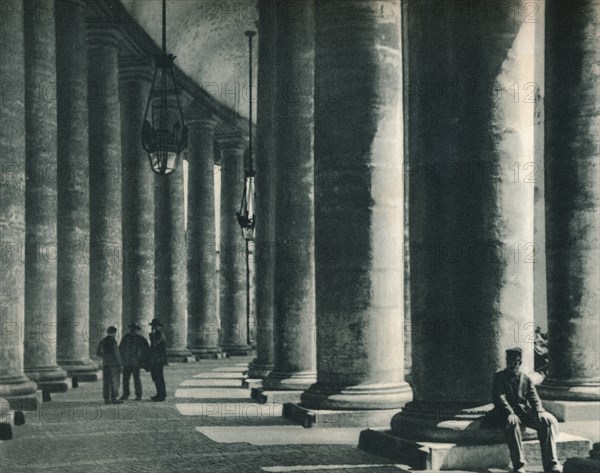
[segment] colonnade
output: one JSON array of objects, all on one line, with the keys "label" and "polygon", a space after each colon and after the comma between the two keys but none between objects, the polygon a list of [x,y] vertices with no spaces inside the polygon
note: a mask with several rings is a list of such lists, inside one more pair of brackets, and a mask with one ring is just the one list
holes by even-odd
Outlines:
[{"label": "colonnade", "polygon": [[[597,14],[592,1],[581,0],[586,16],[550,1],[544,15],[530,23],[526,3],[500,2],[493,26],[475,7],[432,13],[430,2],[352,1],[319,0],[296,9],[291,1],[259,0],[259,59],[257,157],[257,355],[250,365],[250,375],[262,379],[264,391],[296,393],[298,409],[386,413],[395,432],[416,440],[473,441],[482,432],[470,426],[490,409],[492,374],[502,367],[505,348],[521,346],[526,371],[533,369],[534,260],[546,257],[551,371],[539,392],[551,401],[600,401],[598,267],[598,121],[599,111]],[[107,91],[94,101],[58,96],[56,117],[42,124],[54,111],[8,95],[2,115],[2,156],[24,163],[55,159],[38,145],[9,138],[58,131],[56,162],[77,166],[90,160],[90,181],[76,173],[56,188],[31,185],[24,167],[2,180],[0,207],[2,240],[17,246],[46,236],[56,226],[58,245],[57,280],[52,283],[51,269],[21,260],[17,252],[3,251],[2,320],[5,327],[27,325],[27,320],[50,322],[54,314],[27,308],[26,299],[52,304],[58,294],[56,360],[43,358],[10,336],[1,353],[0,396],[13,400],[32,399],[35,387],[24,374],[39,383],[60,384],[64,376],[95,376],[85,337],[60,337],[65,325],[89,324],[91,328],[163,318],[173,358],[247,353],[244,246],[234,216],[243,185],[244,134],[202,113],[190,113],[188,232],[183,234],[181,173],[152,182],[135,141],[148,85],[148,67],[130,52],[123,54],[114,29],[86,29],[82,2],[57,0],[57,13],[68,4],[77,14],[69,27],[57,31],[57,64],[56,79]],[[0,33],[13,60],[2,71],[2,80],[48,71],[48,61],[27,65],[37,58],[31,37],[49,35],[3,19]],[[217,138],[222,172],[220,291],[215,278],[212,169],[208,168]],[[404,381],[405,245],[410,250],[411,387]],[[535,246],[534,180],[544,178],[546,252]],[[534,173],[540,128],[536,113],[545,101],[544,172]],[[537,88],[536,53],[545,26],[546,93]],[[54,205],[48,195],[57,195],[56,221],[27,216],[26,206]],[[84,264],[60,245],[88,241],[90,253]],[[115,260],[112,243],[122,239],[129,239]],[[128,104],[119,103],[108,91],[120,89]]]},{"label": "colonnade", "polygon": [[[239,130],[247,123],[216,102],[182,74],[182,99],[190,126],[188,157],[190,161],[189,230],[187,236],[184,219],[183,165],[169,178],[155,179],[139,140],[153,72],[151,56],[158,48],[137,24],[114,17],[127,14],[123,6],[115,13],[108,4],[69,0],[49,1],[41,12],[33,0],[18,0],[3,12],[0,28],[3,46],[2,69],[3,97],[1,143],[2,174],[0,223],[2,243],[0,394],[15,409],[33,409],[36,405],[36,390],[59,393],[68,389],[67,377],[86,382],[98,379],[96,347],[108,326],[115,325],[122,334],[130,323],[138,323],[146,333],[153,317],[161,318],[168,343],[168,355],[172,360],[187,361],[190,356],[216,356],[232,344],[250,350],[246,343],[245,268],[240,263],[231,283],[226,276],[222,285],[235,290],[221,295],[221,306],[228,310],[221,330],[221,317],[217,310],[217,253],[215,229],[213,141],[222,140],[223,162],[241,166],[246,143]],[[236,171],[222,183],[231,205],[240,197],[244,173]],[[232,227],[223,233],[222,247],[236,247],[235,260],[240,259],[240,231]],[[242,333],[229,340],[230,326]]]}]

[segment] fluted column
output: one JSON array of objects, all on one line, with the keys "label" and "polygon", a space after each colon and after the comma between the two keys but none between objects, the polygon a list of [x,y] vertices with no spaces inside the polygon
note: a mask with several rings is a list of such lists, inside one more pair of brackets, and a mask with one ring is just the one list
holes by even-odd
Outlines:
[{"label": "fluted column", "polygon": [[117,31],[111,27],[101,28],[88,23],[88,78],[90,183],[90,353],[95,356],[96,346],[104,334],[107,327],[112,325],[122,329],[122,248],[121,131],[120,108],[118,89],[118,51],[119,36]]},{"label": "fluted column", "polygon": [[257,225],[254,251],[256,295],[256,357],[249,365],[249,378],[264,378],[272,370],[274,361],[273,320],[274,315],[273,302],[274,281],[273,277],[274,257],[274,221],[275,217],[274,172],[275,160],[273,147],[274,131],[274,102],[273,98],[275,62],[275,46],[274,39],[275,25],[273,13],[275,4],[273,0],[259,0],[258,4],[259,8],[257,114],[256,186],[256,203]]},{"label": "fluted column", "polygon": [[123,327],[133,322],[137,323],[146,330],[154,315],[154,174],[151,169],[147,155],[141,145],[141,130],[153,72],[152,65],[147,58],[133,57],[122,57],[119,62],[119,94],[121,105],[122,193],[123,277]]},{"label": "fluted column", "polygon": [[316,379],[315,279],[314,160],[313,144],[314,106],[314,72],[315,12],[313,3],[306,3],[301,10],[293,8],[293,1],[282,1],[275,4],[276,29],[273,43],[277,45],[277,57],[274,120],[274,153],[277,157],[278,168],[273,196],[276,200],[275,217],[275,257],[273,273],[274,287],[274,369],[262,383],[266,390],[306,390]]},{"label": "fluted column", "polygon": [[0,261],[1,278],[0,284],[0,398],[6,399],[12,409],[35,409],[37,405],[35,393],[37,387],[24,374],[23,332],[25,319],[25,266],[24,262],[25,230],[25,165],[26,161],[25,132],[25,109],[22,92],[19,85],[25,82],[24,45],[23,1],[16,1],[10,13],[0,15],[0,44],[2,44],[2,66],[0,70],[0,83],[12,88],[3,92],[0,113],[0,238],[2,246]]},{"label": "fluted column", "polygon": [[216,120],[198,117],[188,120],[189,134],[188,200],[187,242],[189,251],[187,257],[188,271],[188,345],[193,355],[199,358],[213,358],[222,351],[219,346],[219,315],[217,311],[217,302],[216,257],[214,177],[214,132]]},{"label": "fluted column", "polygon": [[[392,421],[392,429],[403,437],[426,441],[503,442],[500,431],[478,429],[476,421],[491,408],[493,374],[504,367],[505,349],[519,345],[524,351],[523,371],[532,371],[533,299],[533,182],[515,176],[514,170],[534,161],[534,101],[524,99],[521,87],[534,81],[535,23],[522,21],[514,15],[514,4],[507,0],[496,3],[504,16],[490,24],[486,16],[475,22],[472,16],[485,13],[478,4],[451,10],[452,20],[442,24],[419,2],[412,3],[408,18],[409,62],[412,106],[409,118],[410,194],[410,245],[413,365],[412,380],[414,399]],[[520,2],[518,11],[526,11],[524,2]]]},{"label": "fluted column", "polygon": [[221,211],[220,262],[220,292],[221,348],[230,355],[248,355],[252,349],[247,343],[246,288],[246,267],[245,244],[236,217],[236,211],[238,211],[244,187],[244,166],[243,157],[246,145],[242,135],[234,133],[230,135],[218,135],[221,152]]},{"label": "fluted column", "polygon": [[[317,30],[315,80],[317,89],[322,92],[333,78],[338,89],[337,97],[319,94],[315,108],[315,160],[318,164],[316,179],[315,221],[317,305],[318,380],[302,397],[302,406],[321,409],[355,409],[368,410],[400,408],[411,396],[411,391],[404,379],[404,347],[403,343],[404,287],[403,247],[404,235],[401,19],[399,2],[354,1],[347,4],[341,17],[318,22]],[[322,1],[321,7],[334,2]]]},{"label": "fluted column", "polygon": [[161,320],[167,343],[167,353],[170,361],[187,361],[191,354],[187,348],[187,292],[186,288],[187,278],[187,256],[184,214],[183,168],[181,161],[176,170],[171,174],[164,176],[155,175],[155,306],[154,310],[155,316]]},{"label": "fluted column", "polygon": [[[51,0],[47,5],[47,15],[41,19],[33,15],[24,15],[25,45],[25,91],[26,195],[25,310],[25,371],[29,378],[37,383],[38,387],[48,392],[63,392],[67,390],[66,372],[57,366],[56,346],[57,328],[57,142],[57,118],[56,95],[46,96],[41,94],[41,85],[56,83],[56,71],[55,2]],[[24,7],[34,8],[37,0],[25,0]]]},{"label": "fluted column", "polygon": [[600,280],[599,276],[600,228],[599,214],[600,192],[599,172],[600,150],[600,15],[597,2],[587,0],[569,4],[553,1],[546,2],[545,145],[545,187],[548,328],[549,344],[549,374],[540,389],[540,394],[546,399],[570,401],[600,401]]},{"label": "fluted column", "polygon": [[57,107],[58,123],[57,130],[58,188],[58,218],[57,225],[58,247],[57,278],[57,318],[58,322],[57,345],[58,364],[72,377],[82,381],[96,381],[98,368],[89,357],[89,266],[90,262],[89,247],[89,176],[87,76],[87,44],[85,20],[85,2],[77,0],[56,0],[56,47],[58,98]]}]

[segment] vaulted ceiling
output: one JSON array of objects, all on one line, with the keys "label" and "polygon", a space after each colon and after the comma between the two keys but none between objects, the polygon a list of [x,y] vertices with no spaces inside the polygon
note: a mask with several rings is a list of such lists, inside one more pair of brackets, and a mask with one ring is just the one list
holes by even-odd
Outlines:
[{"label": "vaulted ceiling", "polygon": [[[243,33],[248,30],[257,30],[258,13],[255,0],[167,0],[167,51],[177,56],[176,63],[182,70],[216,99],[246,117],[248,116],[248,39]],[[162,30],[162,0],[121,0],[122,4],[159,46],[161,44]],[[256,86],[258,40],[254,37],[253,81]],[[256,101],[256,88],[252,94]]]}]

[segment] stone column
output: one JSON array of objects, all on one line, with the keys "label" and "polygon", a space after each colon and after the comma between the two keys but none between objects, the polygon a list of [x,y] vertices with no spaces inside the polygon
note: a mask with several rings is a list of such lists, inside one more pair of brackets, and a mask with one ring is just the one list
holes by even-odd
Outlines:
[{"label": "stone column", "polygon": [[273,307],[274,230],[275,207],[274,184],[274,167],[275,161],[273,145],[274,141],[274,99],[275,45],[274,0],[259,0],[258,51],[257,121],[257,149],[255,154],[257,175],[256,180],[256,207],[257,223],[255,243],[256,318],[256,357],[249,365],[248,377],[253,378],[264,378],[272,370],[274,358],[273,339],[273,325],[274,311]]},{"label": "stone column", "polygon": [[0,15],[0,42],[2,46],[2,66],[0,70],[0,83],[4,85],[0,115],[0,239],[1,243],[0,266],[2,275],[0,281],[0,398],[7,400],[12,409],[35,409],[37,405],[36,394],[36,386],[24,375],[23,344],[23,336],[25,308],[25,266],[24,262],[25,230],[25,165],[26,161],[25,132],[25,109],[22,86],[25,82],[23,12],[23,0],[12,3],[12,9]]},{"label": "stone column", "polygon": [[57,318],[58,322],[57,355],[59,365],[66,370],[69,376],[80,381],[96,381],[98,368],[89,358],[89,193],[87,70],[87,45],[85,19],[85,2],[77,0],[56,0],[56,45],[58,94],[57,113],[58,117],[57,136],[58,180],[58,218],[57,225],[58,247],[57,278]]},{"label": "stone column", "polygon": [[[561,401],[600,401],[600,320],[599,273],[600,231],[599,210],[600,194],[599,171],[600,147],[600,14],[596,1],[577,1],[577,8],[557,2],[546,2],[546,13],[545,174],[547,286],[549,350],[549,374],[540,389],[540,394],[546,399]],[[586,406],[583,415],[588,419],[590,407]]]},{"label": "stone column", "polygon": [[221,151],[221,196],[220,285],[221,346],[224,352],[234,356],[245,356],[251,352],[251,348],[247,343],[246,297],[246,269],[245,242],[236,218],[236,212],[239,208],[244,186],[244,168],[243,155],[246,148],[246,144],[240,133],[228,135],[220,135],[218,139]]},{"label": "stone column", "polygon": [[[57,326],[57,144],[56,140],[57,124],[56,89],[42,89],[56,82],[55,1],[44,3],[44,16],[29,14],[24,15],[25,56],[25,103],[26,185],[25,189],[26,221],[25,284],[25,371],[29,378],[37,383],[38,387],[47,392],[63,392],[67,390],[66,372],[58,367],[56,354]],[[25,0],[24,4],[27,12],[39,4],[34,0]]]},{"label": "stone column", "polygon": [[118,77],[119,35],[117,31],[109,26],[104,28],[88,24],[88,93],[89,115],[89,147],[90,165],[89,169],[90,205],[90,354],[95,357],[97,345],[108,326],[116,326],[119,330],[118,336],[122,336],[122,246],[121,131],[120,108],[118,89]]},{"label": "stone column", "polygon": [[154,175],[150,167],[147,154],[141,146],[141,131],[153,73],[152,65],[146,58],[134,57],[122,57],[119,62],[119,94],[121,105],[122,190],[123,280],[123,325],[125,329],[132,322],[139,324],[145,332],[154,315]]},{"label": "stone column", "polygon": [[315,12],[313,3],[305,3],[301,9],[293,8],[293,1],[282,1],[275,5],[276,30],[273,43],[277,45],[277,66],[275,71],[274,136],[274,154],[277,158],[278,168],[272,197],[276,200],[274,233],[275,239],[275,257],[273,273],[274,286],[273,295],[274,307],[274,368],[262,384],[266,390],[305,390],[316,380],[315,272],[314,167],[313,136],[314,116],[314,45]]},{"label": "stone column", "polygon": [[[412,112],[408,117],[410,141],[410,244],[413,364],[412,383],[415,398],[392,420],[392,428],[398,435],[415,440],[447,442],[504,442],[501,431],[477,429],[474,423],[491,408],[493,374],[504,367],[505,349],[519,345],[524,351],[523,371],[527,372],[533,369],[533,183],[523,177],[524,165],[534,162],[534,102],[525,86],[534,82],[534,54],[535,23],[524,21],[515,15],[514,2],[499,1],[492,19],[484,4],[471,4],[459,9],[453,1],[439,6],[439,14],[433,14],[420,2],[410,2],[408,12],[409,60]],[[525,2],[520,2],[520,12],[526,12]]]},{"label": "stone column", "polygon": [[187,280],[186,267],[187,258],[184,213],[183,166],[181,161],[176,170],[171,174],[164,176],[155,175],[155,306],[154,310],[155,316],[161,320],[167,343],[167,353],[170,361],[188,361],[191,354],[187,348],[187,297],[186,284]]},{"label": "stone column", "polygon": [[209,118],[194,118],[189,121],[188,208],[187,241],[189,250],[187,255],[188,273],[188,345],[193,355],[199,358],[216,358],[221,351],[219,344],[219,314],[217,310],[217,302],[216,257],[214,175],[214,131],[217,121]]},{"label": "stone column", "polygon": [[[404,289],[403,245],[404,231],[401,15],[399,2],[354,1],[345,5],[343,15],[322,17],[318,24],[315,66],[315,85],[319,91],[315,108],[315,160],[318,164],[315,180],[315,231],[316,251],[318,380],[302,397],[302,406],[319,409],[381,410],[394,409],[386,414],[384,424],[388,423],[393,413],[412,397],[410,388],[404,379],[404,347],[403,343]],[[325,92],[333,79],[337,96]],[[321,7],[336,3],[323,1]]]}]

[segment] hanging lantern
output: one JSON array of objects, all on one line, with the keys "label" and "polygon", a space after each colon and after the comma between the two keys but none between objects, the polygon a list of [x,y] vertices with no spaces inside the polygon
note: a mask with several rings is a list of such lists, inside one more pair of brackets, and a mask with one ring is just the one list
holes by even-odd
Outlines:
[{"label": "hanging lantern", "polygon": [[257,33],[253,31],[246,31],[245,34],[248,38],[249,46],[249,141],[249,147],[246,152],[244,161],[245,169],[245,174],[244,189],[241,202],[240,209],[236,214],[240,226],[242,230],[243,237],[246,241],[250,241],[254,240],[255,234],[255,176],[256,174],[253,168],[252,141],[252,39]]},{"label": "hanging lantern", "polygon": [[174,56],[166,53],[166,0],[163,0],[162,33],[162,53],[155,56],[155,70],[147,103],[142,130],[142,145],[148,155],[152,170],[161,175],[171,174],[176,169],[180,153],[187,147],[188,130],[185,124],[174,74]]}]

